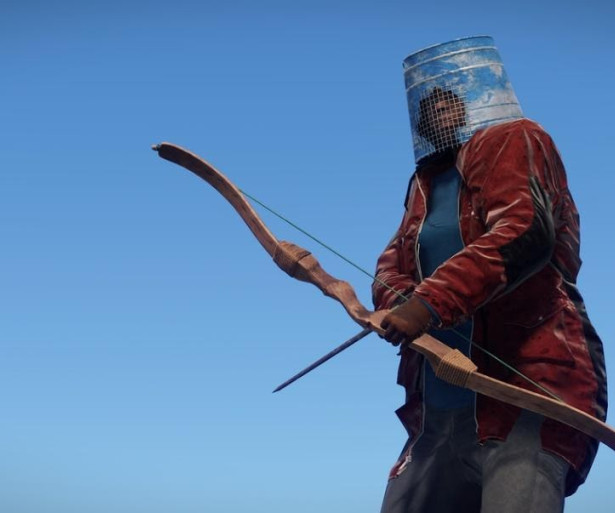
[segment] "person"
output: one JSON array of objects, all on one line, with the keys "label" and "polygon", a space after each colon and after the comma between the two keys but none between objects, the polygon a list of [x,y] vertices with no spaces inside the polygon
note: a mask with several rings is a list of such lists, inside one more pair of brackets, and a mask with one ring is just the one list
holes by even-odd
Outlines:
[{"label": "person", "polygon": [[575,283],[580,266],[578,213],[568,187],[564,167],[553,141],[539,124],[524,118],[491,38],[484,36],[453,41],[417,52],[404,61],[408,101],[417,167],[409,182],[402,223],[378,260],[372,299],[377,310],[391,309],[382,322],[386,340],[401,348],[398,381],[405,389],[405,404],[396,411],[409,436],[390,474],[381,513],[495,513],[563,512],[565,497],[573,493],[586,478],[597,450],[597,441],[561,423],[438,380],[422,356],[404,345],[426,331],[472,358],[480,372],[509,383],[541,393],[516,373],[521,372],[571,405],[603,420],[607,409],[605,365],[602,344],[590,322]]}]

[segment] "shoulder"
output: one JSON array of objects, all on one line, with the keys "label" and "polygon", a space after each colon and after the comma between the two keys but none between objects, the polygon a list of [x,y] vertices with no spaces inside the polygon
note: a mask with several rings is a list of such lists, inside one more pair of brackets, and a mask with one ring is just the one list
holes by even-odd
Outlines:
[{"label": "shoulder", "polygon": [[469,141],[464,144],[460,150],[457,162],[458,167],[464,176],[477,174],[481,175],[495,168],[506,168],[512,166],[526,165],[541,155],[551,154],[555,147],[550,137],[541,125],[529,119],[524,118],[519,120],[493,125],[475,133]]},{"label": "shoulder", "polygon": [[484,149],[485,145],[490,146],[495,144],[500,145],[517,141],[522,141],[526,143],[530,140],[534,139],[546,141],[551,141],[550,137],[543,127],[535,121],[525,118],[517,120],[493,125],[478,131],[462,147],[461,152],[476,151],[480,149]]},{"label": "shoulder", "polygon": [[544,128],[531,119],[525,118],[489,126],[477,131],[463,147],[472,146],[478,144],[525,134],[542,135],[549,136]]}]

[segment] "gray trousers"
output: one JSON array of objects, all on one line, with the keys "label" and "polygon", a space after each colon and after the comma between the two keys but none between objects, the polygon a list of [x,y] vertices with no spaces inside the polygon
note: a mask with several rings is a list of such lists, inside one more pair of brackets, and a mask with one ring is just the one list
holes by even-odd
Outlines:
[{"label": "gray trousers", "polygon": [[540,430],[543,417],[524,410],[506,441],[488,441],[481,446],[477,442],[473,407],[456,410],[438,411],[427,411],[425,430],[412,450],[412,460],[398,477],[389,480],[380,513],[562,513],[564,506],[564,490],[568,464],[562,459],[541,449]]}]

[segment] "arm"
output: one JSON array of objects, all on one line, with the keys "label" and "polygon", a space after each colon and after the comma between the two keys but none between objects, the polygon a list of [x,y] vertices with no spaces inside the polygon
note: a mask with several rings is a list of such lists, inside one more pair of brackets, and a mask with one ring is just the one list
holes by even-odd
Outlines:
[{"label": "arm", "polygon": [[[399,228],[378,259],[375,275],[377,279],[372,285],[373,304],[377,310],[391,308],[404,301],[401,297],[390,289],[383,285],[383,283],[407,297],[411,295],[417,284],[414,275],[413,263],[414,263],[413,255],[408,254],[408,248],[413,245],[413,241],[404,240],[404,235],[408,232],[407,227],[410,213],[406,210]],[[410,183],[406,200],[406,205],[416,192],[417,186],[416,178],[412,178]]]},{"label": "arm", "polygon": [[373,281],[372,288],[373,302],[376,310],[389,309],[400,303],[403,299],[392,290],[383,285],[383,283],[407,297],[412,293],[417,284],[411,275],[402,272],[402,235],[406,217],[405,215],[400,227],[377,261],[376,274],[377,281]]},{"label": "arm", "polygon": [[432,275],[416,287],[415,294],[431,305],[441,319],[443,326],[451,326],[470,316],[484,304],[512,290],[543,267],[550,261],[555,244],[555,236],[552,207],[548,192],[554,189],[553,179],[564,169],[554,169],[551,154],[555,149],[548,135],[536,124],[527,120],[494,126],[478,134],[464,146],[459,156],[458,164],[474,197],[479,199],[474,202],[487,231],[440,266]]}]

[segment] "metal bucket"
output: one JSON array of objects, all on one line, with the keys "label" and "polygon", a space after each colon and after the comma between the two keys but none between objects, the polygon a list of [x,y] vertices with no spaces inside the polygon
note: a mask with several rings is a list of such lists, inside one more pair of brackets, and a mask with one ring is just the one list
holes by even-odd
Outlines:
[{"label": "metal bucket", "polygon": [[403,62],[404,75],[416,162],[432,154],[466,142],[476,131],[491,125],[522,118],[521,108],[504,69],[501,58],[492,38],[488,36],[476,36],[456,40],[426,48],[410,55]]}]

